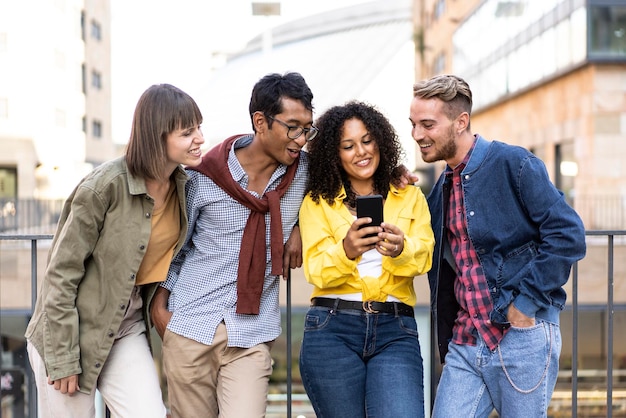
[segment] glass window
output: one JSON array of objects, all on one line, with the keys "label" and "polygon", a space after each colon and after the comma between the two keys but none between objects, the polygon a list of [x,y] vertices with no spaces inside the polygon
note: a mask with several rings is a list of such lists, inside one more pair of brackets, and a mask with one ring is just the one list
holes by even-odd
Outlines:
[{"label": "glass window", "polygon": [[95,120],[93,121],[92,122],[92,137],[97,138],[101,138],[102,136],[102,125],[100,121]]},{"label": "glass window", "polygon": [[85,24],[85,13],[83,10],[81,13],[81,38],[84,42],[85,38],[85,31],[86,33]]},{"label": "glass window", "polygon": [[99,90],[102,88],[102,77],[100,72],[93,70],[92,73],[92,87],[93,87]]},{"label": "glass window", "polygon": [[[474,105],[476,110],[500,99],[504,95],[519,91],[555,74],[559,70],[570,67],[586,59],[585,20],[586,6],[560,0],[530,1],[513,1],[485,0],[459,27],[453,35],[454,57],[452,71],[460,75],[475,86],[482,87],[482,95],[475,97]],[[496,83],[492,80],[504,81],[504,87],[491,87]],[[485,87],[493,88],[486,98]],[[502,71],[501,75],[495,74]]]},{"label": "glass window", "polygon": [[626,58],[626,5],[608,5],[604,6],[598,5],[591,5],[590,10],[590,57],[606,58],[617,57]]},{"label": "glass window", "polygon": [[92,20],[91,23],[91,36],[92,38],[97,40],[101,40],[101,26],[98,21]]}]

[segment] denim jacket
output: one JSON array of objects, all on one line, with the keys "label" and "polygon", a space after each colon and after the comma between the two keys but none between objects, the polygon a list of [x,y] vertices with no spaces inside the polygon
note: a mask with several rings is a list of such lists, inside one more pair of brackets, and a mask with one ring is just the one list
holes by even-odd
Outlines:
[{"label": "denim jacket", "polygon": [[[120,157],[98,167],[81,181],[65,202],[49,253],[46,271],[34,312],[26,331],[26,337],[37,350],[45,363],[48,374],[52,381],[78,373],[80,392],[89,393],[95,388],[98,377],[113,345],[135,284],[135,277],[145,254],[151,231],[151,218],[154,202],[148,194],[144,179],[129,175],[124,158]],[[186,173],[180,166],[174,173],[180,210],[180,235],[174,253],[179,251],[187,231],[185,196]],[[147,331],[151,326],[148,312],[149,304],[159,283],[153,283],[142,286],[143,310]]]},{"label": "denim jacket", "polygon": [[[461,173],[465,215],[469,237],[479,258],[490,289],[493,305],[490,320],[507,328],[507,311],[511,302],[526,316],[556,323],[567,298],[563,287],[568,280],[573,263],[583,258],[586,250],[584,227],[580,218],[565,200],[563,195],[551,182],[543,162],[525,149],[495,141],[491,142],[477,135],[477,141],[467,164]],[[459,306],[454,294],[455,268],[444,225],[449,199],[450,185],[444,173],[440,177],[428,197],[433,229],[436,237],[433,266],[428,275],[431,291],[431,306],[436,325],[439,349],[442,363],[447,352]]]}]

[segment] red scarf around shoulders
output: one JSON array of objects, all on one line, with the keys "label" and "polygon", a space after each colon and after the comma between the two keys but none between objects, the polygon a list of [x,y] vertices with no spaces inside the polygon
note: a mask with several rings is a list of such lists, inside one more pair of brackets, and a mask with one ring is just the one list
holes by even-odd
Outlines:
[{"label": "red scarf around shoulders", "polygon": [[237,305],[236,312],[240,314],[259,314],[261,293],[262,294],[266,264],[266,232],[265,213],[270,212],[270,245],[272,268],[271,274],[276,275],[282,274],[284,248],[280,207],[280,200],[294,179],[298,164],[299,158],[293,164],[289,166],[278,187],[274,190],[266,192],[261,198],[257,198],[238,184],[231,175],[228,166],[229,151],[236,140],[247,135],[233,135],[214,147],[204,155],[200,164],[196,166],[188,168],[199,172],[209,177],[221,188],[234,199],[251,210],[243,234],[239,257],[237,289]]}]

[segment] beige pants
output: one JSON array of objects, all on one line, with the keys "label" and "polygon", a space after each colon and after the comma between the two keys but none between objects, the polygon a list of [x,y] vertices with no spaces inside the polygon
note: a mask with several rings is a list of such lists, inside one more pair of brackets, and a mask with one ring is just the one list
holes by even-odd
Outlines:
[{"label": "beige pants", "polygon": [[[96,385],[111,412],[113,418],[164,418],[166,413],[155,365],[151,355],[145,333],[141,311],[142,302],[137,287],[131,298],[128,309],[110,353],[104,365]],[[78,392],[71,396],[55,390],[53,385],[48,385],[45,364],[36,349],[28,342],[27,347],[30,363],[36,378],[38,402],[38,418],[92,418],[96,417],[95,402],[95,390],[88,394]]]},{"label": "beige pants", "polygon": [[269,378],[272,371],[270,351],[270,344],[261,344],[247,349],[231,347],[227,347],[227,335],[225,326],[222,322],[218,327],[212,345],[205,345],[166,330],[163,343],[163,365],[167,380],[170,410],[173,418],[249,418],[264,417],[266,410]]}]

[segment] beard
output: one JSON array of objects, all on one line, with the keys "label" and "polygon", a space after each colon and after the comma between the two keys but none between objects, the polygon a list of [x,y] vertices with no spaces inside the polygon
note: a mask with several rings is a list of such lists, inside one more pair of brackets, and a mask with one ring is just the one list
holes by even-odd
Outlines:
[{"label": "beard", "polygon": [[428,154],[422,153],[422,158],[424,162],[431,163],[439,161],[446,161],[454,158],[457,152],[457,144],[455,140],[456,136],[455,135],[454,127],[450,125],[445,135],[436,142],[431,147],[433,150],[432,154]]}]

